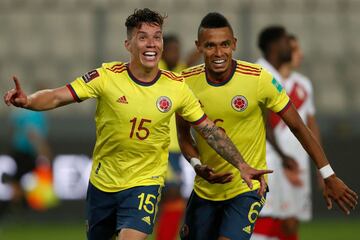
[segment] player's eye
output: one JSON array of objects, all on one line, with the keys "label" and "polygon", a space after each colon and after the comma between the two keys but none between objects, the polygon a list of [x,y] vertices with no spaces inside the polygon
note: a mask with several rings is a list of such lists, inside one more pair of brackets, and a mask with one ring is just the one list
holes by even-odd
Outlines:
[{"label": "player's eye", "polygon": [[226,41],[221,44],[223,48],[224,47],[229,47],[230,45],[230,41]]},{"label": "player's eye", "polygon": [[143,35],[140,35],[139,38],[141,40],[145,40],[147,38]]},{"label": "player's eye", "polygon": [[204,47],[207,49],[210,49],[214,47],[214,44],[212,43],[205,43]]}]

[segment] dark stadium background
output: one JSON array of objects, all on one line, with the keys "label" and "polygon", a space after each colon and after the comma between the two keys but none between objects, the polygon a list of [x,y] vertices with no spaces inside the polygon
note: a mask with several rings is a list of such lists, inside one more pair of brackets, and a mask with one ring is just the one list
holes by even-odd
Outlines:
[{"label": "dark stadium background", "polygon": [[[223,1],[209,0],[92,0],[88,1],[84,0],[0,0],[0,88],[2,94],[13,86],[11,76],[16,74],[27,92],[33,91],[35,86],[39,81],[51,88],[63,85],[104,62],[116,60],[128,61],[123,45],[125,37],[124,20],[136,8],[149,7],[169,15],[164,28],[165,32],[178,34],[182,42],[184,56],[192,50],[198,24],[203,15],[210,11],[219,11],[226,15],[234,27],[235,34],[238,39],[238,49],[234,57],[254,62],[259,55],[256,45],[257,34],[264,27],[271,24],[280,24],[285,26],[288,31],[297,35],[304,50],[305,57],[302,72],[310,78],[314,85],[318,122],[321,130],[323,145],[336,173],[356,192],[360,194],[360,146],[360,69],[360,0],[227,0]],[[95,127],[93,117],[95,107],[94,100],[79,104],[75,104],[48,113],[50,128],[49,140],[54,154],[84,154],[90,156],[95,142]],[[62,202],[58,207],[47,212],[23,211],[12,209],[0,221],[0,239],[16,239],[12,233],[22,234],[26,236],[31,227],[41,232],[38,236],[44,236],[47,228],[54,235],[59,235],[58,230],[47,224],[53,223],[63,229],[74,229],[74,235],[83,233],[84,200]],[[315,234],[305,239],[358,239],[360,220],[359,207],[346,218],[338,209],[328,211],[317,186],[313,186],[314,212],[314,221],[305,225],[303,230]],[[9,143],[8,116],[11,109],[0,103],[0,155],[8,153]],[[345,238],[343,233],[350,234]],[[314,237],[317,233],[322,237]]]}]

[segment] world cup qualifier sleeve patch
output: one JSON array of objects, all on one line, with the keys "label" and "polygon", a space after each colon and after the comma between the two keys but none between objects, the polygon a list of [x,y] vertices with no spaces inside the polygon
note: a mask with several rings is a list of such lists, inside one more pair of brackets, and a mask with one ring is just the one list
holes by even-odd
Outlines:
[{"label": "world cup qualifier sleeve patch", "polygon": [[274,86],[278,91],[279,92],[281,92],[283,88],[281,84],[274,78],[272,79],[272,83]]},{"label": "world cup qualifier sleeve patch", "polygon": [[82,76],[82,80],[83,79],[85,83],[87,83],[100,76],[99,75],[99,74],[97,70],[94,70],[90,71],[84,75]]}]

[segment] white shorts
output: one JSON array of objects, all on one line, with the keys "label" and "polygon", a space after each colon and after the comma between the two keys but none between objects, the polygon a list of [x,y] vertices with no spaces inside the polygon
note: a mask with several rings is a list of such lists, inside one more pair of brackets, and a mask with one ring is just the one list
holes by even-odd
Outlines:
[{"label": "white shorts", "polygon": [[301,170],[300,177],[304,185],[300,187],[295,187],[285,178],[282,184],[283,199],[282,200],[282,210],[284,213],[284,217],[295,217],[302,221],[307,221],[311,220],[312,216],[312,208],[311,189],[311,185],[310,170]]},{"label": "white shorts", "polygon": [[265,205],[261,211],[260,216],[278,218],[284,218],[295,217],[302,221],[309,221],[312,217],[311,185],[310,174],[310,170],[301,170],[301,178],[304,183],[302,187],[294,187],[288,180],[284,173],[281,158],[273,151],[267,151],[267,160],[268,168],[274,170],[274,173],[268,175],[269,192],[267,196]]}]

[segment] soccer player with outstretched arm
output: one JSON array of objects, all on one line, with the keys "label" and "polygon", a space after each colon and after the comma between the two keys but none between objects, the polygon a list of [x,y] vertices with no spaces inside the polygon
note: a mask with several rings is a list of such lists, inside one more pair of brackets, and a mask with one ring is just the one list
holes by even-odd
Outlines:
[{"label": "soccer player with outstretched arm", "polygon": [[[252,167],[262,169],[266,167],[265,150],[266,139],[265,118],[265,110],[269,109],[279,115],[292,131],[312,158],[318,169],[323,169],[327,176],[325,180],[326,199],[329,205],[333,199],[346,213],[357,205],[357,194],[350,189],[332,172],[328,161],[321,147],[299,116],[282,86],[270,73],[259,65],[233,59],[232,55],[236,47],[236,41],[232,28],[226,18],[218,13],[209,13],[202,20],[198,29],[198,37],[196,45],[204,60],[204,64],[183,71],[183,75],[187,84],[198,98],[203,109],[219,128],[228,135],[242,154],[246,162]],[[254,182],[254,188],[250,188],[244,182],[240,185],[242,173],[226,162],[195,132],[193,141],[191,134],[191,125],[179,115],[177,118],[179,142],[184,155],[194,167],[197,174],[194,185],[194,190],[189,200],[186,212],[185,222],[181,232],[181,239],[212,240],[249,239],[253,231],[255,222],[265,202],[265,196],[257,189],[261,188],[258,182]]]},{"label": "soccer player with outstretched arm", "polygon": [[88,239],[94,240],[103,239],[111,239],[117,233],[117,239],[143,240],[152,232],[161,191],[167,166],[169,138],[169,120],[175,112],[192,124],[214,149],[242,173],[242,179],[251,187],[253,179],[258,179],[265,190],[263,175],[272,171],[266,170],[257,170],[249,166],[226,135],[207,118],[189,87],[184,82],[182,77],[168,71],[161,71],[158,66],[163,48],[162,28],[164,17],[148,8],[137,10],[126,19],[127,36],[125,47],[130,53],[129,63],[117,62],[105,63],[100,67],[89,72],[63,87],[39,91],[29,95],[23,91],[17,78],[14,76],[15,88],[8,91],[3,97],[6,104],[38,111],[50,110],[61,106],[91,98],[97,98],[96,123],[96,142],[93,154],[93,161],[87,199]]}]

